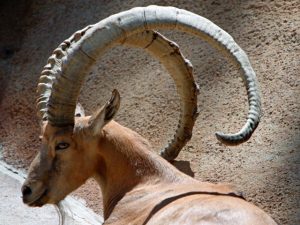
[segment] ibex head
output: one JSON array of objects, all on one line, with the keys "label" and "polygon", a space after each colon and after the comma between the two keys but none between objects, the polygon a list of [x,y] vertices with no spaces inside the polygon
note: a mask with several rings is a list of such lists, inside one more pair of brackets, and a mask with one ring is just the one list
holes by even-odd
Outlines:
[{"label": "ibex head", "polygon": [[33,206],[41,206],[47,203],[56,204],[68,194],[83,184],[88,178],[92,176],[98,163],[97,156],[97,142],[101,133],[102,129],[108,122],[112,120],[118,110],[120,103],[120,96],[117,90],[113,90],[111,99],[101,108],[97,112],[91,116],[84,116],[82,109],[77,108],[74,120],[74,125],[59,127],[51,125],[48,121],[44,121],[41,128],[41,137],[42,145],[40,151],[31,164],[28,177],[22,188],[23,198],[24,203]]},{"label": "ibex head", "polygon": [[41,74],[38,86],[38,97],[37,102],[38,114],[43,122],[42,131],[42,148],[30,167],[29,175],[22,189],[24,202],[33,206],[40,206],[46,203],[56,203],[83,183],[93,172],[93,168],[97,163],[96,151],[103,126],[115,115],[119,105],[119,93],[114,90],[112,99],[100,110],[94,116],[74,118],[77,99],[85,77],[96,60],[109,48],[117,44],[123,44],[142,48],[149,52],[163,64],[174,79],[181,102],[181,113],[178,127],[173,138],[167,146],[161,151],[161,155],[168,160],[174,160],[181,149],[191,137],[193,126],[197,116],[197,97],[198,87],[194,81],[191,63],[183,57],[176,43],[170,41],[158,33],[150,30],[163,28],[176,29],[188,32],[202,38],[223,52],[239,67],[246,85],[250,107],[246,124],[237,134],[229,134],[217,133],[217,138],[225,144],[238,144],[248,140],[259,123],[260,115],[260,98],[255,74],[245,53],[234,41],[231,36],[208,20],[190,12],[171,7],[150,6],[143,8],[137,8],[114,15],[82,30],[78,31],[60,45],[49,59]]}]

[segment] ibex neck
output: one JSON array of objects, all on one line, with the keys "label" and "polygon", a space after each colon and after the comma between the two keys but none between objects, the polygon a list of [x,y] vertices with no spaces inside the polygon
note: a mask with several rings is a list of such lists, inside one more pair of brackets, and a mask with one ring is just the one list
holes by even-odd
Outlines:
[{"label": "ibex neck", "polygon": [[103,128],[103,132],[99,142],[99,159],[97,175],[95,177],[101,187],[104,204],[104,213],[105,217],[108,217],[117,202],[127,193],[139,186],[153,184],[160,182],[170,183],[175,181],[188,179],[188,177],[179,172],[170,164],[155,153],[151,151],[150,146],[146,140],[132,130],[128,129],[113,121]]}]

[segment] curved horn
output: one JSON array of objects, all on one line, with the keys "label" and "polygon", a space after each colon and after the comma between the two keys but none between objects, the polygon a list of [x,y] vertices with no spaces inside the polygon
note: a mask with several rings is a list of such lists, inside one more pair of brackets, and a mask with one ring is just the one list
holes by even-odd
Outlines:
[{"label": "curved horn", "polygon": [[[152,31],[147,31],[135,34],[127,38],[123,44],[125,45],[142,48],[144,49],[158,59],[170,73],[175,82],[181,101],[181,113],[178,127],[173,138],[165,148],[161,151],[161,155],[166,159],[171,160],[176,158],[180,151],[192,135],[192,131],[197,115],[197,95],[199,91],[198,86],[194,81],[192,64],[182,55],[176,43],[169,40],[159,33]],[[44,113],[45,119],[47,115]]]},{"label": "curved horn", "polygon": [[198,85],[194,81],[192,64],[186,59],[185,59],[176,43],[169,40],[157,32],[147,31],[128,37],[124,43],[126,45],[143,48],[160,61],[170,74],[175,82],[177,91],[181,99],[181,111],[180,118],[177,129],[173,138],[169,142],[165,148],[161,150],[160,155],[169,161],[175,159],[178,155],[180,151],[192,136],[192,130],[196,119],[198,115],[197,110],[197,95],[199,91]]},{"label": "curved horn", "polygon": [[161,28],[182,30],[195,35],[205,40],[225,54],[241,69],[244,82],[247,90],[249,103],[250,107],[246,123],[242,129],[236,134],[225,135],[221,133],[216,134],[219,140],[226,144],[238,144],[248,140],[259,123],[260,115],[260,98],[255,74],[247,57],[243,50],[236,44],[231,36],[210,21],[202,17],[187,11],[171,7],[150,6],[143,8],[134,8],[128,11],[113,15],[105,19],[94,25],[77,32],[69,39],[62,43],[54,52],[53,57],[50,57],[42,73],[38,87],[39,98],[38,99],[38,108],[44,118],[48,117],[49,122],[58,126],[74,123],[74,111],[80,88],[87,73],[96,60],[109,48],[118,43],[124,43],[127,37],[146,30],[157,29]]}]

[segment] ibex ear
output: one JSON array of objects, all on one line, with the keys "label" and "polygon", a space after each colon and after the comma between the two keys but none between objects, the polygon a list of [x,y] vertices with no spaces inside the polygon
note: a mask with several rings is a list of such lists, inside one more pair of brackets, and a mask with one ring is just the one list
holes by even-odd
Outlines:
[{"label": "ibex ear", "polygon": [[78,102],[76,106],[75,113],[75,117],[84,117],[85,115],[84,109],[82,105]]},{"label": "ibex ear", "polygon": [[99,134],[102,129],[107,123],[113,119],[117,112],[119,108],[120,104],[120,95],[119,93],[115,88],[112,93],[111,99],[101,108],[94,114],[93,114],[89,120],[89,128],[92,132],[94,136],[95,135]]}]

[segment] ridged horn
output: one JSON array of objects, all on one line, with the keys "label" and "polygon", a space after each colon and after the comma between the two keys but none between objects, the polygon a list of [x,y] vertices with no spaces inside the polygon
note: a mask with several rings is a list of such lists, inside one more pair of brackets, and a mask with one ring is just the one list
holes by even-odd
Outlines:
[{"label": "ridged horn", "polygon": [[[249,103],[250,107],[246,123],[242,129],[236,134],[225,135],[221,133],[216,134],[219,140],[226,144],[238,144],[248,140],[258,124],[261,116],[260,103],[260,97],[255,73],[252,68],[247,56],[242,49],[238,46],[230,35],[214,24],[210,21],[200,16],[190,12],[172,7],[149,6],[136,8],[113,15],[105,19],[94,25],[77,32],[67,40],[63,42],[50,58],[42,73],[41,80],[38,87],[39,98],[38,99],[38,109],[43,118],[47,118],[49,122],[57,126],[63,126],[74,123],[74,112],[78,95],[84,79],[91,67],[100,56],[108,49],[115,45],[124,43],[128,37],[146,30],[161,29],[174,29],[184,31],[195,35],[205,40],[225,54],[241,69],[243,78],[247,91]],[[180,150],[175,150],[171,147],[167,147],[162,155],[169,160],[177,156],[171,152]]]},{"label": "ridged horn", "polygon": [[192,136],[192,130],[195,122],[198,115],[197,110],[197,95],[199,91],[198,85],[194,82],[192,63],[184,57],[176,43],[169,40],[165,37],[157,32],[147,31],[128,37],[124,43],[126,45],[143,48],[161,62],[170,74],[175,82],[176,88],[181,100],[181,108],[180,117],[177,129],[173,138],[169,142],[167,146],[160,152],[161,156],[168,160],[172,160],[176,158],[183,147]]}]

